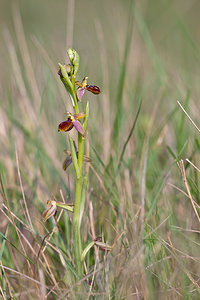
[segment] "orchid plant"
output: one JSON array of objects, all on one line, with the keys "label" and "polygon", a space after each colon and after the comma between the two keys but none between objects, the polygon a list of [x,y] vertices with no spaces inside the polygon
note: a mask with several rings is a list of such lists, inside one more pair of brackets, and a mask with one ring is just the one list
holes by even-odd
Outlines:
[{"label": "orchid plant", "polygon": [[[66,65],[59,64],[59,69],[58,73],[70,97],[74,111],[74,114],[67,112],[67,119],[58,125],[58,132],[67,132],[69,136],[70,150],[64,150],[67,156],[63,164],[63,168],[65,171],[72,162],[76,175],[76,188],[74,205],[66,204],[52,200],[48,200],[49,207],[43,214],[43,220],[45,221],[56,214],[58,206],[67,210],[73,212],[73,228],[74,250],[74,257],[77,271],[80,276],[82,273],[82,265],[85,255],[93,245],[97,245],[96,241],[90,242],[88,246],[82,251],[81,235],[80,232],[81,221],[84,210],[85,197],[87,184],[88,172],[89,168],[87,168],[86,174],[83,174],[83,163],[91,163],[91,159],[84,154],[84,146],[87,128],[89,113],[89,104],[87,101],[84,112],[79,112],[79,102],[81,102],[85,91],[89,91],[95,94],[100,94],[100,89],[96,86],[87,84],[88,76],[84,77],[83,82],[76,81],[76,77],[79,69],[79,56],[77,52],[69,48],[68,53],[70,64]],[[77,130],[78,138],[78,150],[72,138],[68,132],[74,128]],[[106,252],[111,249],[107,244],[101,243],[101,248],[105,248]]]}]

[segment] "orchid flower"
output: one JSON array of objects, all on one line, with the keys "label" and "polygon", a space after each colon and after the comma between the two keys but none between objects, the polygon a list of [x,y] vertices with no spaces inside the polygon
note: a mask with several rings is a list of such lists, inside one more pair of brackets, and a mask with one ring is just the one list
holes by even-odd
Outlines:
[{"label": "orchid flower", "polygon": [[83,136],[84,136],[84,130],[83,126],[78,120],[85,117],[87,115],[83,113],[85,112],[81,112],[75,115],[70,114],[72,113],[67,112],[66,114],[68,115],[68,119],[59,124],[58,128],[58,132],[59,131],[65,132],[71,130],[74,126],[78,132]]},{"label": "orchid flower", "polygon": [[55,215],[57,212],[57,207],[58,207],[62,208],[71,212],[73,212],[74,208],[73,209],[74,205],[72,204],[68,204],[61,202],[59,202],[55,200],[49,200],[48,199],[47,204],[50,204],[50,207],[43,212],[42,217],[44,222],[46,222],[50,217],[55,216]]},{"label": "orchid flower", "polygon": [[85,92],[85,90],[87,90],[93,93],[94,94],[99,94],[101,92],[98,86],[90,85],[87,84],[87,80],[88,78],[89,77],[85,76],[82,81],[81,83],[78,81],[74,82],[77,83],[75,84],[79,86],[77,90],[77,97],[80,102],[82,101],[82,98]]},{"label": "orchid flower", "polygon": [[48,199],[47,204],[50,204],[50,207],[43,212],[42,217],[44,222],[48,221],[46,220],[53,216],[55,216],[56,212],[57,214],[57,210],[56,201],[54,200],[49,200]]}]

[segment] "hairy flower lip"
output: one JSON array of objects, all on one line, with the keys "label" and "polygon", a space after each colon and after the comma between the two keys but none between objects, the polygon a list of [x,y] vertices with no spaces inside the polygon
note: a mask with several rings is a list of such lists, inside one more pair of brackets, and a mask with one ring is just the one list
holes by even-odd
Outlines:
[{"label": "hairy flower lip", "polygon": [[59,133],[61,131],[65,132],[71,130],[73,127],[73,125],[71,121],[70,122],[67,120],[68,121],[64,121],[59,124],[58,129]]},{"label": "hairy flower lip", "polygon": [[58,126],[58,131],[60,131],[65,132],[70,130],[74,127],[83,137],[84,135],[84,130],[83,126],[78,120],[85,117],[87,115],[83,112],[81,112],[77,114],[73,115],[69,112],[67,112],[68,119],[65,121],[61,122]]}]

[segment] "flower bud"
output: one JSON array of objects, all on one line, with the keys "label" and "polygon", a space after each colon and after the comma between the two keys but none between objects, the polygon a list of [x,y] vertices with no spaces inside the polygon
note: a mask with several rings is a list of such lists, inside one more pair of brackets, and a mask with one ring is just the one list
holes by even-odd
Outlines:
[{"label": "flower bud", "polygon": [[70,48],[69,47],[67,51],[71,64],[73,64],[73,60],[74,56],[73,50]]},{"label": "flower bud", "polygon": [[68,74],[68,76],[71,72],[71,64],[64,64],[64,66]]},{"label": "flower bud", "polygon": [[74,70],[74,76],[76,76],[78,72],[79,68],[79,59],[80,61],[78,53],[74,50],[73,49],[74,56],[73,60]]}]

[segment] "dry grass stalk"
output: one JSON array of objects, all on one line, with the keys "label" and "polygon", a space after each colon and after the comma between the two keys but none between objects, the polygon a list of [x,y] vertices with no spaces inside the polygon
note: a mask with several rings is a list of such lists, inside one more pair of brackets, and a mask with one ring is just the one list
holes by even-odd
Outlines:
[{"label": "dry grass stalk", "polygon": [[184,184],[186,188],[188,195],[188,196],[190,200],[195,213],[200,224],[200,218],[195,205],[195,202],[192,197],[189,187],[186,176],[184,163],[182,159],[179,163],[177,163],[182,175]]}]

